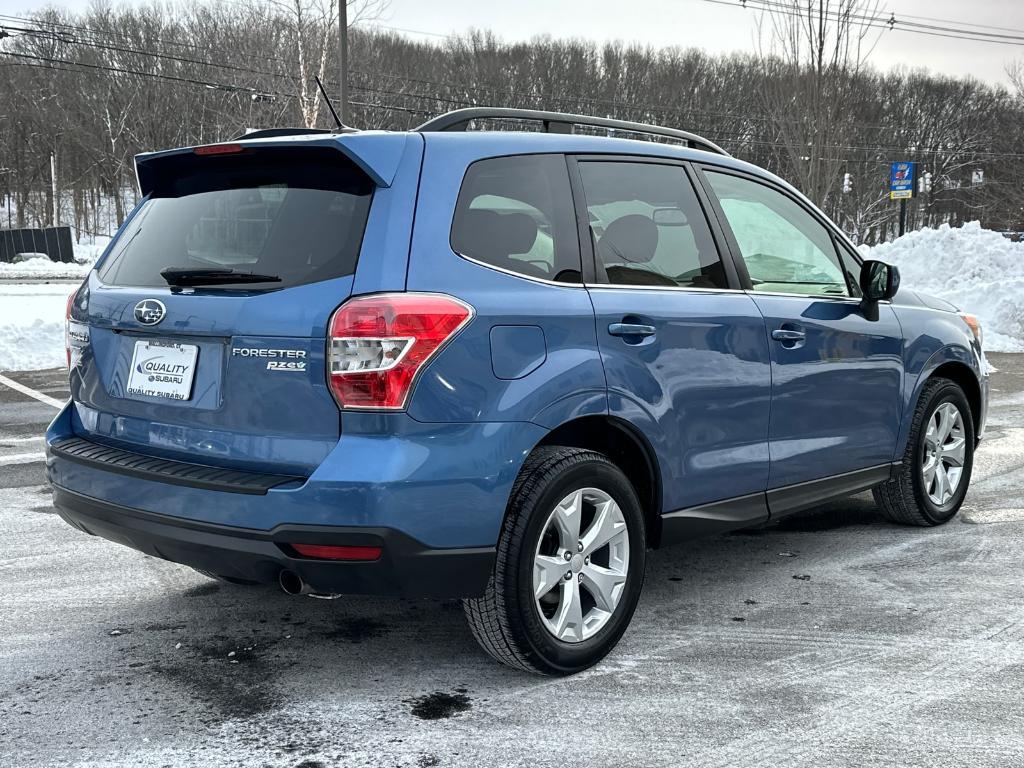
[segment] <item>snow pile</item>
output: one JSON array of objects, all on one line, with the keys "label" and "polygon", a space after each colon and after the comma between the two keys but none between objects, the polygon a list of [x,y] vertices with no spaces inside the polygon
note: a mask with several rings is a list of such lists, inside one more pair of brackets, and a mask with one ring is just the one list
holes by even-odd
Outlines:
[{"label": "snow pile", "polygon": [[1013,243],[995,231],[983,229],[978,222],[970,222],[956,229],[943,224],[940,228],[913,231],[894,241],[861,250],[866,256],[898,265],[901,275],[901,285],[908,289],[945,299],[964,311],[977,315],[982,322],[985,350],[1000,352],[1024,352],[1024,243]]},{"label": "snow pile", "polygon": [[70,284],[32,284],[28,285],[0,284],[0,371],[31,370],[60,367],[66,365],[66,357],[64,347],[64,321],[67,299],[78,286]]},{"label": "snow pile", "polygon": [[75,263],[52,262],[45,254],[38,254],[26,259],[29,254],[23,254],[24,260],[14,263],[0,262],[0,280],[33,280],[66,279],[82,280],[88,273],[109,242],[110,238],[95,238],[93,243],[74,244]]}]

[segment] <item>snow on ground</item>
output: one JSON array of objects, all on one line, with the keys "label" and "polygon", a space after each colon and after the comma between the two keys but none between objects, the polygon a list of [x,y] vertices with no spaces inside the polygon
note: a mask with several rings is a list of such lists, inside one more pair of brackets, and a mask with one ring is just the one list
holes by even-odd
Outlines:
[{"label": "snow on ground", "polygon": [[0,280],[37,280],[60,279],[83,279],[92,267],[91,263],[82,264],[53,262],[46,256],[15,263],[0,263]]},{"label": "snow on ground", "polygon": [[0,284],[0,371],[45,369],[67,365],[64,346],[64,321],[68,296],[79,286],[73,284]]},{"label": "snow on ground", "polygon": [[90,265],[96,262],[96,261],[106,248],[112,238],[108,236],[95,236],[88,238],[88,242],[84,237],[82,243],[74,243],[74,257],[77,262]]},{"label": "snow on ground", "polygon": [[104,237],[96,237],[89,243],[74,244],[75,263],[53,262],[43,253],[16,263],[0,263],[0,281],[13,280],[83,279],[88,273],[111,239]]},{"label": "snow on ground", "polygon": [[966,312],[977,315],[982,322],[985,350],[999,352],[1024,352],[1024,243],[1011,242],[995,231],[983,229],[978,222],[970,222],[956,229],[943,224],[940,228],[913,231],[894,241],[861,250],[873,258],[896,264],[900,268],[902,287],[947,300]]}]

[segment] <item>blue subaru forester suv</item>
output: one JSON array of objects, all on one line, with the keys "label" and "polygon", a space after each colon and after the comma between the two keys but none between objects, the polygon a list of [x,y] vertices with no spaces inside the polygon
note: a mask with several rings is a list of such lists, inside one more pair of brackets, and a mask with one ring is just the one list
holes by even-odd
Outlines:
[{"label": "blue subaru forester suv", "polygon": [[[693,134],[654,126],[545,112],[476,108],[450,113],[409,132],[270,130],[225,143],[140,155],[136,167],[144,198],[68,305],[67,336],[72,398],[47,431],[48,470],[59,514],[78,529],[235,583],[277,582],[289,593],[360,593],[461,598],[474,636],[495,659],[525,670],[564,675],[593,665],[614,647],[632,617],[640,593],[647,550],[691,537],[761,524],[836,497],[872,488],[882,513],[895,522],[934,526],[954,517],[964,499],[986,414],[988,379],[978,322],[949,304],[899,287],[896,268],[862,258],[841,231],[791,186]],[[542,130],[465,130],[470,126],[513,126]]]}]

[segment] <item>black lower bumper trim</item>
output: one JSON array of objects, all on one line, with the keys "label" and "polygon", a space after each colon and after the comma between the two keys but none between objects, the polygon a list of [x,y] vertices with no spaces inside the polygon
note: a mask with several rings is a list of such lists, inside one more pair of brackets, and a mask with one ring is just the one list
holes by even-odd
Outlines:
[{"label": "black lower bumper trim", "polygon": [[[264,583],[276,582],[284,568],[293,571],[317,593],[365,594],[444,598],[478,597],[483,593],[494,564],[495,548],[433,549],[399,531],[388,528],[283,525],[267,531],[201,523],[137,510],[106,502],[54,486],[53,505],[64,520],[82,531],[137,549],[143,553],[228,577]],[[304,543],[382,547],[382,558],[371,562],[340,562],[292,557],[285,549],[291,543]]]},{"label": "black lower bumper trim", "polygon": [[159,458],[108,446],[77,437],[68,437],[56,441],[48,446],[48,452],[57,457],[107,471],[147,480],[201,489],[250,494],[266,494],[271,488],[288,483],[303,481],[301,477],[249,472]]}]

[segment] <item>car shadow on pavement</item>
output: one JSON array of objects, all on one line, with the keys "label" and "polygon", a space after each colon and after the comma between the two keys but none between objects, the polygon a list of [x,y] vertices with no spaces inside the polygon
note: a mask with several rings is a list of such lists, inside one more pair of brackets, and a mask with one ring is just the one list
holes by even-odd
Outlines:
[{"label": "car shadow on pavement", "polygon": [[[419,695],[401,702],[415,716],[433,720],[456,714],[471,706],[473,691],[498,687],[507,692],[535,687],[545,679],[519,673],[492,662],[477,646],[463,618],[460,602],[356,597],[327,600],[288,596],[273,587],[244,587],[209,581],[182,571],[179,589],[163,586],[132,613],[146,617],[108,630],[122,645],[123,670],[140,685],[159,691],[169,686],[204,705],[213,722],[259,717],[294,703],[375,695],[379,689],[419,691]],[[606,663],[613,663],[617,654],[634,652],[645,636],[685,633],[691,625],[746,620],[741,614],[759,603],[748,596],[774,583],[797,591],[786,599],[801,597],[799,577],[815,578],[810,564],[828,556],[850,527],[886,527],[868,495],[818,508],[772,525],[649,553],[644,596],[623,642]],[[153,568],[176,567],[154,561]]]}]

